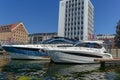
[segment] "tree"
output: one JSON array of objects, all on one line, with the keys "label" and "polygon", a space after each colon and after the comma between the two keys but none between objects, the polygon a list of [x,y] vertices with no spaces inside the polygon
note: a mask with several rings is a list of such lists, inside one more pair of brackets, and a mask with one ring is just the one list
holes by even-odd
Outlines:
[{"label": "tree", "polygon": [[115,46],[119,48],[120,48],[120,19],[117,24],[116,29],[115,42]]}]

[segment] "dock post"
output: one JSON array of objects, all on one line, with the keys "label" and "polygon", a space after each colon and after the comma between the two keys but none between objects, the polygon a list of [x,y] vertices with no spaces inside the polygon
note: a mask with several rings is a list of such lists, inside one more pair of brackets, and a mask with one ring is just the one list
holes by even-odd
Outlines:
[{"label": "dock post", "polygon": [[105,61],[100,61],[100,69],[103,70],[105,69]]},{"label": "dock post", "polygon": [[111,48],[109,48],[109,53],[112,54],[111,52]]},{"label": "dock post", "polygon": [[116,48],[116,58],[118,58],[118,48]]}]

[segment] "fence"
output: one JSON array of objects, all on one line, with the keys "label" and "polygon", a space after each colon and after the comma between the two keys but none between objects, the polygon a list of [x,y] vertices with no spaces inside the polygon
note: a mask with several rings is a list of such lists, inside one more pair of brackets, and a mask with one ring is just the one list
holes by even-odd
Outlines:
[{"label": "fence", "polygon": [[111,55],[112,53],[113,58],[120,58],[120,49],[116,48],[117,49],[108,49],[108,51]]}]

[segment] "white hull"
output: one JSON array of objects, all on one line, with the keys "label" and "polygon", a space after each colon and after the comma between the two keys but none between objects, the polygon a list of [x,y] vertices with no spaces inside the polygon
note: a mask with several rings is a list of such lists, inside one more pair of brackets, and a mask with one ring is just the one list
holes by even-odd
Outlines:
[{"label": "white hull", "polygon": [[47,60],[51,59],[47,56],[45,57],[46,56],[41,57],[43,56],[35,56],[27,55],[16,53],[10,53],[9,51],[9,55],[10,55],[12,59],[16,59],[20,60],[18,59],[23,60],[46,60],[49,59]]},{"label": "white hull", "polygon": [[[86,56],[82,56],[78,55],[68,54],[61,52],[54,51],[56,52],[52,51],[50,51],[49,50],[48,55],[53,61],[53,62],[58,63],[97,63],[93,60],[97,59],[101,59],[97,57]],[[101,54],[97,55],[99,54],[96,55],[98,56],[102,56],[103,59],[112,59],[112,57],[106,57],[105,54]],[[82,54],[88,55],[86,54],[90,55],[92,54],[90,54],[86,53],[88,54],[84,53]],[[107,52],[106,54],[109,55]],[[78,52],[78,54],[79,54],[79,53]]]},{"label": "white hull", "polygon": [[52,60],[56,63],[95,63],[94,60],[96,58],[90,57],[86,57],[73,55],[63,53],[59,52],[52,52],[54,53],[50,53],[48,54]]},{"label": "white hull", "polygon": [[96,41],[92,42],[94,41],[89,42],[91,41],[87,42],[79,43],[73,46],[69,47],[70,46],[66,47],[60,47],[62,46],[58,47],[60,46],[56,47],[49,47],[45,49],[48,53],[48,55],[54,62],[61,63],[94,63],[96,62],[93,60],[97,59],[112,59],[112,55],[106,52],[106,49],[103,47],[101,42],[94,42]]}]

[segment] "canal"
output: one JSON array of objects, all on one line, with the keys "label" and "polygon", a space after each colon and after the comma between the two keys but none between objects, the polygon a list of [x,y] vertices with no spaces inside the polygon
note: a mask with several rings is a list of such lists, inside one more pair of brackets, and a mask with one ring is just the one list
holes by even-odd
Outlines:
[{"label": "canal", "polygon": [[101,70],[99,69],[100,65],[98,64],[57,64],[51,63],[48,61],[35,61],[21,60],[17,60],[5,59],[6,57],[0,59],[0,80],[120,80],[120,68],[119,66],[115,66],[113,69],[113,67],[109,67],[103,70]]}]

